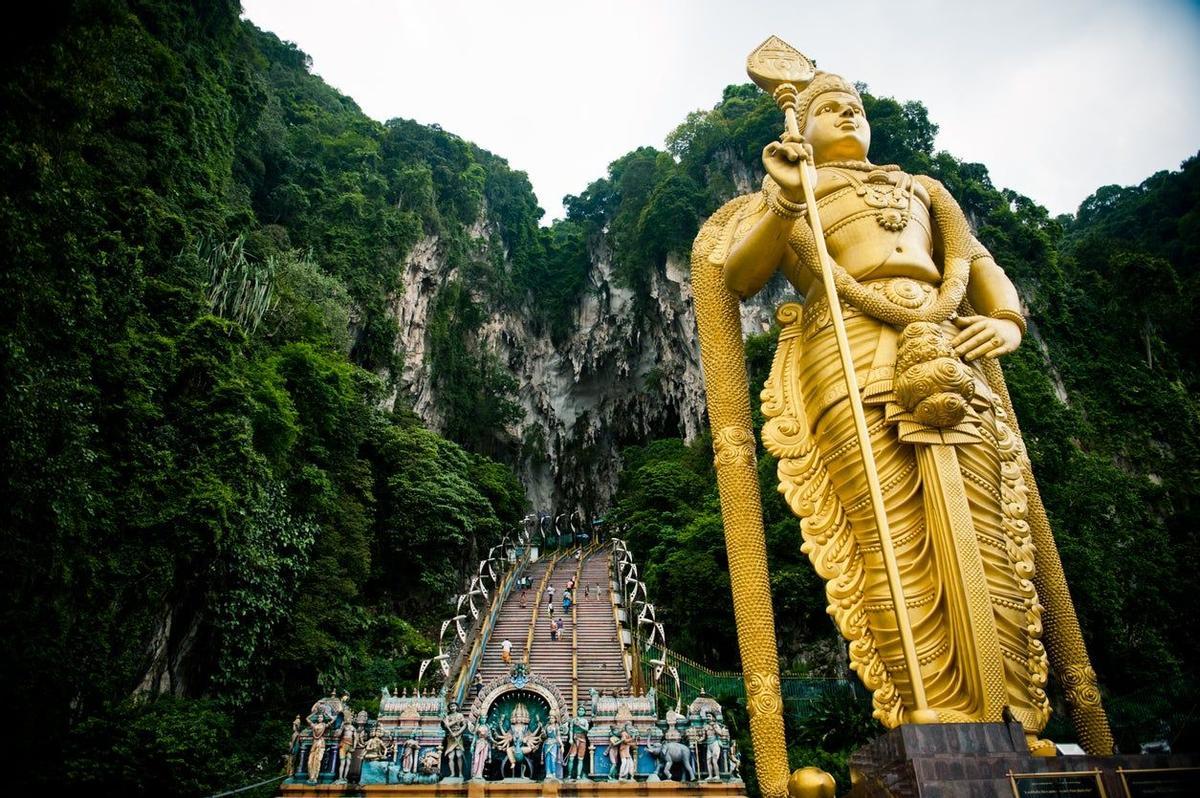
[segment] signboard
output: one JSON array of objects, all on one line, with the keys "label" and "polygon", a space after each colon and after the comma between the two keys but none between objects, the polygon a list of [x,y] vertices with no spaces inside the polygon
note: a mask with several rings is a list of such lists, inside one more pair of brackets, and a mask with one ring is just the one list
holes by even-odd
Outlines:
[{"label": "signboard", "polygon": [[1107,798],[1100,777],[1100,770],[1089,771],[1033,773],[1018,774],[1010,772],[1009,776],[1015,798]]},{"label": "signboard", "polygon": [[1166,768],[1164,769],[1152,769],[1118,770],[1127,798],[1181,798],[1200,795],[1200,768]]}]

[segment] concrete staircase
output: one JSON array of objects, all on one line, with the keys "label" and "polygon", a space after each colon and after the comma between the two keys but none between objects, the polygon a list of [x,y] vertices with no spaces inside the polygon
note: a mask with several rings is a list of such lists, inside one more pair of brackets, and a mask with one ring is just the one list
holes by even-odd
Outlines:
[{"label": "concrete staircase", "polygon": [[[584,561],[579,585],[576,617],[577,629],[579,700],[585,706],[590,699],[590,689],[594,688],[601,693],[628,690],[631,686],[625,667],[624,653],[613,610],[613,598],[610,586],[610,568],[611,548],[605,545]],[[590,597],[585,597],[584,586],[591,586]]]},{"label": "concrete staircase", "polygon": [[[625,669],[623,649],[614,615],[610,579],[610,546],[604,546],[578,562],[570,552],[557,559],[548,580],[543,581],[552,556],[545,556],[527,570],[533,584],[521,608],[521,590],[513,590],[500,610],[494,630],[488,641],[480,666],[485,684],[509,671],[501,659],[502,641],[507,638],[512,644],[513,663],[521,662],[524,658],[530,620],[536,614],[533,640],[529,653],[529,671],[557,685],[568,704],[572,704],[576,685],[579,705],[588,707],[592,688],[605,692],[628,690],[631,684]],[[574,610],[563,613],[561,601],[563,591],[572,577],[577,577]],[[550,617],[564,620],[563,628],[558,641],[550,640]],[[545,586],[554,586],[554,616],[547,615]],[[584,586],[590,586],[586,598]]]},{"label": "concrete staircase", "polygon": [[[569,704],[572,696],[572,656],[571,637],[573,625],[570,611],[563,613],[561,598],[568,582],[575,574],[579,562],[569,553],[559,559],[552,573],[548,585],[554,586],[554,616],[547,615],[547,600],[544,591],[539,598],[537,619],[530,656],[529,671],[555,684]],[[558,641],[550,640],[550,622],[551,618],[563,620],[563,628]]]},{"label": "concrete staircase", "polygon": [[485,684],[498,676],[507,675],[511,669],[501,659],[502,643],[507,638],[512,644],[512,656],[514,664],[523,660],[531,613],[538,604],[537,589],[545,574],[550,558],[546,557],[532,564],[527,571],[533,586],[526,597],[526,608],[521,608],[522,590],[514,589],[500,610],[495,627],[489,639],[479,667]]}]

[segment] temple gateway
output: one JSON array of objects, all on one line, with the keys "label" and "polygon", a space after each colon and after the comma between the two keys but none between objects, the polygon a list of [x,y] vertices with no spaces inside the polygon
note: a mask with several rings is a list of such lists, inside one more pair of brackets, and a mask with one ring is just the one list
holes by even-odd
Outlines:
[{"label": "temple gateway", "polygon": [[403,795],[571,795],[663,791],[674,795],[745,796],[738,752],[720,703],[689,673],[680,674],[682,660],[665,647],[665,629],[656,619],[637,567],[621,538],[596,541],[602,529],[547,535],[533,515],[522,530],[491,550],[464,594],[455,597],[456,614],[444,622],[438,655],[422,664],[417,683],[434,682],[437,686],[395,690],[382,686],[377,716],[354,708],[355,698],[333,691],[295,718],[282,796],[394,794]]}]

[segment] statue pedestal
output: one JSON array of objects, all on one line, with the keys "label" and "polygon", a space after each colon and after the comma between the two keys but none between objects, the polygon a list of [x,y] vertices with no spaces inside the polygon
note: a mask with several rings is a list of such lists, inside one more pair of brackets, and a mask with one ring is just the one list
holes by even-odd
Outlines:
[{"label": "statue pedestal", "polygon": [[976,798],[980,796],[1023,796],[1069,795],[1084,798],[1137,798],[1142,795],[1187,797],[1200,794],[1200,756],[1176,754],[1146,755],[1033,757],[1027,750],[1023,729],[1019,723],[905,725],[887,732],[853,754],[850,761],[852,787],[848,798]]}]

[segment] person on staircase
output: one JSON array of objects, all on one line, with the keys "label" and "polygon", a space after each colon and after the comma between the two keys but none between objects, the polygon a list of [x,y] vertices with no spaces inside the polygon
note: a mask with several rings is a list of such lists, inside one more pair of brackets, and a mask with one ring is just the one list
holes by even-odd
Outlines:
[{"label": "person on staircase", "polygon": [[512,660],[511,654],[512,644],[510,640],[506,638],[502,642],[502,650],[501,657],[504,664],[509,665],[511,664]]}]

